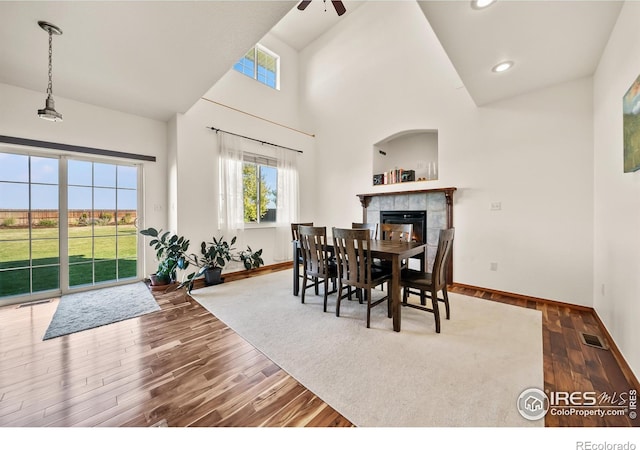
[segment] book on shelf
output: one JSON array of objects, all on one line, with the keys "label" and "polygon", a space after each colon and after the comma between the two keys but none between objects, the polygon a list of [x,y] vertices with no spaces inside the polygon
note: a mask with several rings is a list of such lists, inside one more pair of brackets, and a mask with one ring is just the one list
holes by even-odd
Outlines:
[{"label": "book on shelf", "polygon": [[[397,183],[415,181],[415,170],[399,169],[395,169],[382,174],[382,183],[377,184],[393,184]],[[379,181],[380,175],[376,175],[374,178],[374,184],[376,184],[376,178],[377,176]]]}]

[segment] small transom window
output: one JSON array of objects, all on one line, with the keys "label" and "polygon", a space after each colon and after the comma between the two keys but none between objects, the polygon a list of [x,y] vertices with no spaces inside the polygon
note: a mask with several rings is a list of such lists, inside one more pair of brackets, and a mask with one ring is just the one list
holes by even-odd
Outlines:
[{"label": "small transom window", "polygon": [[258,44],[246,53],[243,58],[238,61],[233,67],[237,71],[257,80],[259,82],[275,89],[279,89],[279,66],[280,60],[279,56]]}]

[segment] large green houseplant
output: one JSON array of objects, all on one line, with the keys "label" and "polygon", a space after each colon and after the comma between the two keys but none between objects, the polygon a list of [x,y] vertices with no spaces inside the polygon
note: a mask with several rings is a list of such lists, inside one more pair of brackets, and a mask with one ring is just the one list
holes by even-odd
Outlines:
[{"label": "large green houseplant", "polygon": [[190,244],[189,240],[168,231],[163,233],[161,229],[159,230],[152,227],[140,231],[141,235],[152,237],[149,245],[154,248],[158,262],[158,266],[156,272],[150,275],[152,285],[165,285],[176,281],[176,273],[178,268],[183,270],[188,268],[190,263],[190,256],[186,253]]},{"label": "large green houseplant", "polygon": [[142,235],[151,237],[150,246],[154,248],[159,263],[156,273],[149,275],[153,285],[175,282],[177,269],[185,270],[192,265],[199,269],[187,275],[183,279],[178,288],[186,287],[189,293],[192,289],[195,280],[203,276],[205,277],[205,284],[211,285],[223,282],[219,274],[229,261],[241,261],[245,269],[257,268],[264,264],[262,257],[262,248],[254,252],[248,245],[245,250],[237,251],[233,246],[238,238],[234,236],[229,242],[222,237],[213,237],[211,242],[202,242],[200,248],[200,255],[187,253],[190,243],[189,239],[151,227],[140,231]]},{"label": "large green houseplant", "polygon": [[230,241],[225,240],[223,236],[217,238],[214,236],[210,242],[202,242],[200,250],[201,256],[192,255],[195,263],[200,269],[187,279],[189,292],[193,285],[193,281],[201,276],[204,276],[206,285],[214,285],[222,282],[221,273],[228,262],[232,261],[242,261],[243,265],[247,270],[259,267],[264,263],[262,259],[262,248],[254,252],[249,245],[245,250],[237,251],[233,246],[238,238],[234,236]]}]

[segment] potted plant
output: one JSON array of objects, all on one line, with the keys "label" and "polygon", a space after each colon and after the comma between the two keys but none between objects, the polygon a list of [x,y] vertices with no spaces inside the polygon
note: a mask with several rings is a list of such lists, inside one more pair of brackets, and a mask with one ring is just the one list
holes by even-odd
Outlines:
[{"label": "potted plant", "polygon": [[221,270],[225,267],[226,263],[234,259],[233,251],[236,250],[232,247],[235,243],[237,238],[234,236],[231,240],[231,242],[227,242],[223,237],[217,239],[213,237],[213,242],[207,243],[203,241],[201,244],[201,252],[202,256],[199,261],[205,278],[205,284],[210,285],[218,284],[222,282],[221,275]]},{"label": "potted plant", "polygon": [[198,271],[188,275],[186,281],[180,286],[186,286],[189,293],[190,292],[196,279],[204,275],[206,285],[209,286],[222,283],[221,272],[229,261],[242,261],[244,267],[248,270],[253,268],[257,268],[264,264],[262,257],[262,248],[254,252],[248,245],[245,250],[239,251],[235,251],[234,245],[237,239],[235,236],[229,241],[225,240],[222,236],[218,238],[213,237],[211,242],[202,242],[200,251],[201,257],[191,254],[191,260],[193,264],[199,267]]},{"label": "potted plant", "polygon": [[253,268],[257,268],[264,264],[264,262],[261,257],[262,253],[262,248],[254,252],[249,245],[247,249],[240,252],[239,255],[240,260],[243,262],[244,267],[248,270]]},{"label": "potted plant", "polygon": [[176,272],[178,268],[185,269],[190,265],[189,257],[186,253],[190,244],[189,240],[168,231],[163,233],[161,231],[151,227],[140,231],[142,235],[154,238],[148,243],[156,252],[156,257],[159,261],[157,271],[150,275],[152,285],[165,285],[176,281]]},{"label": "potted plant", "polygon": [[152,285],[162,285],[171,283],[176,281],[176,269],[186,269],[191,266],[198,267],[198,270],[185,276],[177,288],[186,287],[190,293],[196,280],[204,275],[206,284],[211,285],[222,283],[221,272],[229,261],[241,261],[246,269],[257,268],[264,264],[262,257],[262,248],[254,252],[249,246],[244,250],[237,252],[233,246],[238,238],[234,236],[229,242],[222,237],[213,237],[211,242],[202,242],[200,249],[201,256],[187,253],[190,241],[181,236],[150,227],[140,231],[142,235],[152,237],[149,245],[154,248],[159,263],[156,272],[150,275]]}]

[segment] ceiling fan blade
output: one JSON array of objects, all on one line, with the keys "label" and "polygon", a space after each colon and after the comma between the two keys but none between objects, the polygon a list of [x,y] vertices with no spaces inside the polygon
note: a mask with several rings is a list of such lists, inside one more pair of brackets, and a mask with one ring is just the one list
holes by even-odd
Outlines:
[{"label": "ceiling fan blade", "polygon": [[332,0],[332,3],[338,15],[339,16],[343,15],[346,11],[346,9],[342,1],[334,1]]},{"label": "ceiling fan blade", "polygon": [[305,0],[303,1],[302,1],[298,4],[297,9],[301,10],[301,11],[305,9],[311,2],[311,0]]}]

